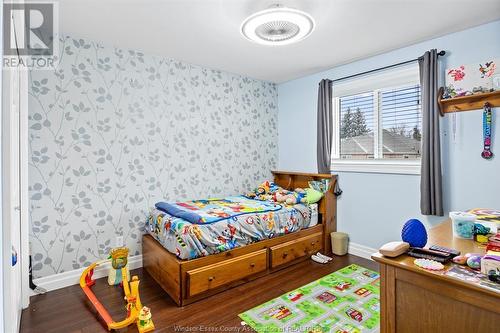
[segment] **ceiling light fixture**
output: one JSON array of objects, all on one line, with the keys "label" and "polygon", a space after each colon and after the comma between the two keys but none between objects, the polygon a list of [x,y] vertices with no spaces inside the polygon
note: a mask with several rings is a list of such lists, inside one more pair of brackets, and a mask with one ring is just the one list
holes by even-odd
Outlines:
[{"label": "ceiling light fixture", "polygon": [[297,42],[309,36],[313,31],[315,26],[315,22],[311,15],[299,10],[276,5],[271,8],[257,12],[251,15],[244,20],[240,28],[242,35],[251,41],[265,45],[284,45]]}]

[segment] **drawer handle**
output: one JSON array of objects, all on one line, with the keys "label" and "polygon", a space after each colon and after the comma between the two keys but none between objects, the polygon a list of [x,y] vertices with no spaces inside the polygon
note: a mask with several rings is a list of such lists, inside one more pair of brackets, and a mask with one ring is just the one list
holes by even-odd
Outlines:
[{"label": "drawer handle", "polygon": [[288,255],[287,251],[286,253],[285,251],[282,256],[284,258],[286,258]]},{"label": "drawer handle", "polygon": [[314,241],[310,243],[312,244],[310,245],[314,246],[316,242]]},{"label": "drawer handle", "polygon": [[255,267],[255,263],[250,263],[250,267],[253,268]]},{"label": "drawer handle", "polygon": [[216,278],[212,276],[210,276],[209,278],[208,276],[208,281],[210,281],[210,282],[214,280]]}]

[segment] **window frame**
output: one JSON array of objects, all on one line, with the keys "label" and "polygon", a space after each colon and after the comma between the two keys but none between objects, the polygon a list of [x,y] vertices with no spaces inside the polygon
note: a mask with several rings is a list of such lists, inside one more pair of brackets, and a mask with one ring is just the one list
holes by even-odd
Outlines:
[{"label": "window frame", "polygon": [[[333,133],[331,161],[331,168],[332,172],[340,171],[345,172],[378,173],[420,175],[421,169],[421,158],[409,160],[407,159],[384,159],[382,152],[383,147],[380,124],[382,123],[382,114],[379,101],[380,93],[388,90],[408,87],[416,84],[420,85],[418,78],[418,66],[413,65],[386,71],[380,74],[376,74],[362,77],[359,79],[350,80],[346,83],[341,83],[344,87],[339,90],[350,92],[347,94],[337,94],[333,93],[332,110],[333,116]],[[373,96],[374,122],[374,158],[363,160],[340,159],[340,127],[341,123],[340,104],[340,98],[354,95],[372,92]],[[384,80],[383,87],[376,87],[380,83],[376,80]],[[374,88],[372,90],[369,86],[368,79],[373,83]],[[335,84],[332,89],[335,91]]]}]

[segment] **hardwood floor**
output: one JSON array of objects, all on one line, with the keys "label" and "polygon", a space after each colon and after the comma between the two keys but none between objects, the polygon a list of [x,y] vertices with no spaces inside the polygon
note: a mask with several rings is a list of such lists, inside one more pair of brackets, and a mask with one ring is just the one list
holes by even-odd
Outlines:
[{"label": "hardwood floor", "polygon": [[[194,332],[211,331],[242,332],[242,327],[238,314],[337,270],[350,264],[355,263],[378,271],[378,263],[350,255],[341,257],[335,257],[333,263],[322,265],[308,260],[205,299],[189,305],[179,308],[145,271],[141,269],[130,272],[140,277],[140,294],[142,303],[151,308],[156,328],[155,332],[189,331]],[[72,286],[42,295],[32,297],[29,308],[22,311],[21,332],[39,333],[44,332],[108,332],[79,286]],[[116,321],[121,320],[125,317],[125,307],[120,288],[108,286],[105,278],[98,280],[93,288],[96,295]],[[119,332],[137,332],[135,325]]]}]

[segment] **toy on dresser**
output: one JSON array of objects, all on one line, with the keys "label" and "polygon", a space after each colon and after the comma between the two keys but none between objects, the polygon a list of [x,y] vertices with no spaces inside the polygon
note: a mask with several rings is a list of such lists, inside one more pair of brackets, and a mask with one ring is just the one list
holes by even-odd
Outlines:
[{"label": "toy on dresser", "polygon": [[402,241],[396,241],[387,243],[383,245],[379,248],[379,252],[383,255],[387,257],[396,257],[405,253],[412,247],[424,247],[427,242],[427,233],[425,227],[419,220],[415,219],[409,219],[404,225],[402,229],[401,235]]},{"label": "toy on dresser", "polygon": [[454,263],[462,265],[466,265],[471,268],[475,270],[481,270],[482,273],[487,275],[491,270],[495,271],[500,270],[500,233],[495,236],[490,237],[486,247],[486,253],[485,255],[478,253],[468,253],[464,255],[459,255],[453,258]]},{"label": "toy on dresser", "polygon": [[409,243],[411,247],[415,247],[422,248],[426,245],[427,241],[427,232],[425,227],[422,222],[416,219],[409,219],[404,225],[402,229],[401,236],[403,241]]},{"label": "toy on dresser", "polygon": [[490,277],[490,275],[494,275],[498,277],[497,280],[500,279],[499,274],[500,276],[500,232],[494,236],[490,236],[486,250],[486,255],[482,258],[481,263],[481,272],[489,276],[491,280],[496,282],[500,282],[500,280],[498,281],[494,280],[495,278]]}]

